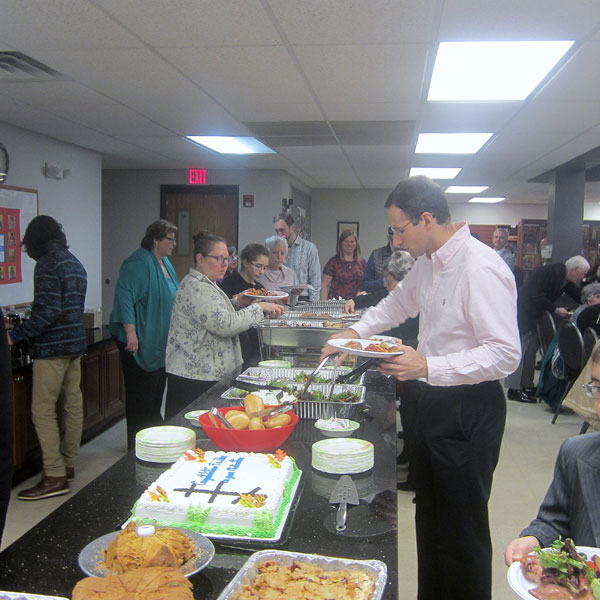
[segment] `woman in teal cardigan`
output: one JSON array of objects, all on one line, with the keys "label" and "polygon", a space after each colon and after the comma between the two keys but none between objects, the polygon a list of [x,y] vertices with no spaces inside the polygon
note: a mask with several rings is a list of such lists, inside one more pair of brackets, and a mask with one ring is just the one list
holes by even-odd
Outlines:
[{"label": "woman in teal cardigan", "polygon": [[179,282],[168,257],[176,245],[176,226],[165,220],[158,220],[148,226],[140,247],[122,263],[115,291],[114,305],[109,324],[109,329],[118,346],[125,379],[127,435],[128,450],[134,447],[136,433],[142,429],[163,423],[160,411],[166,379],[165,372],[165,351],[173,302]]}]

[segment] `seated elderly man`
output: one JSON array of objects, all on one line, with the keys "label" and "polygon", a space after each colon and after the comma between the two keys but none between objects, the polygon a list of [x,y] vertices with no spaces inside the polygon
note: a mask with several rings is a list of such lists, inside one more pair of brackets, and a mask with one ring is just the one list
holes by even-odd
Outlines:
[{"label": "seated elderly man", "polygon": [[[583,287],[581,293],[581,304],[573,313],[570,318],[572,322],[579,326],[578,319],[582,312],[588,307],[600,304],[600,283],[592,283]],[[583,334],[584,329],[579,328]]]},{"label": "seated elderly man", "polygon": [[[572,539],[576,545],[600,547],[600,495],[598,491],[598,482],[600,478],[600,432],[577,436],[566,440],[560,448],[555,467],[553,480],[539,509],[537,517],[521,532],[520,537],[512,541],[505,550],[505,561],[507,565],[519,560],[529,553],[538,545],[546,547],[559,537]],[[595,400],[596,411],[600,416],[600,348],[598,345],[591,356],[591,380],[584,385],[586,394]]]}]

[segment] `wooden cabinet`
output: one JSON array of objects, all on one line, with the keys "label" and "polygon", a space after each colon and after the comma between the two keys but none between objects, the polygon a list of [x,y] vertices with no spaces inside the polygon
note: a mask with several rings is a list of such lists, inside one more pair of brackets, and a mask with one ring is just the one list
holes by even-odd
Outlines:
[{"label": "wooden cabinet", "polygon": [[[115,343],[109,339],[92,345],[81,361],[81,384],[84,412],[83,439],[89,439],[113,422],[124,413],[125,399],[124,385],[118,350]],[[14,467],[18,479],[24,478],[18,476],[20,471],[26,476],[39,467],[41,454],[31,415],[32,385],[32,370],[30,365],[13,372],[14,420],[15,450],[14,455]],[[63,416],[59,400],[58,411],[59,425],[62,429]]]}]

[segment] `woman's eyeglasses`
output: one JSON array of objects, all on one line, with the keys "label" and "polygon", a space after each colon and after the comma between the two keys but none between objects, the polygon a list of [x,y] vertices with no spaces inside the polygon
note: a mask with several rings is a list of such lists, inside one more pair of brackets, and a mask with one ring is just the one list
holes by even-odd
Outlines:
[{"label": "woman's eyeglasses", "polygon": [[174,243],[176,243],[176,237],[174,236],[165,236],[164,239],[166,239]]},{"label": "woman's eyeglasses", "polygon": [[594,399],[600,399],[600,385],[599,385],[591,381],[590,382],[583,384],[583,386],[587,395],[588,396]]},{"label": "woman's eyeglasses", "polygon": [[258,270],[264,271],[267,267],[266,265],[259,264],[251,262],[250,263],[251,265]]},{"label": "woman's eyeglasses", "polygon": [[230,260],[230,258],[228,257],[224,257],[206,254],[205,256],[212,258],[216,261],[221,265],[227,264]]}]

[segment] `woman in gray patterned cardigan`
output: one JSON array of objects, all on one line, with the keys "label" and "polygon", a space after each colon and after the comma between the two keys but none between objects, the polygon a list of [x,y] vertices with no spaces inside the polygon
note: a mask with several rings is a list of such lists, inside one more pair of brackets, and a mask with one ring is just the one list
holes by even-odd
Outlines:
[{"label": "woman in gray patterned cardigan", "polygon": [[255,302],[240,293],[230,300],[215,282],[225,277],[229,256],[225,239],[207,232],[201,232],[194,237],[195,265],[181,282],[174,301],[166,352],[166,370],[168,378],[168,386],[165,418],[169,419],[206,391],[219,380],[243,364],[238,334],[259,323],[265,314],[282,315],[283,307],[279,304],[264,302]]}]

